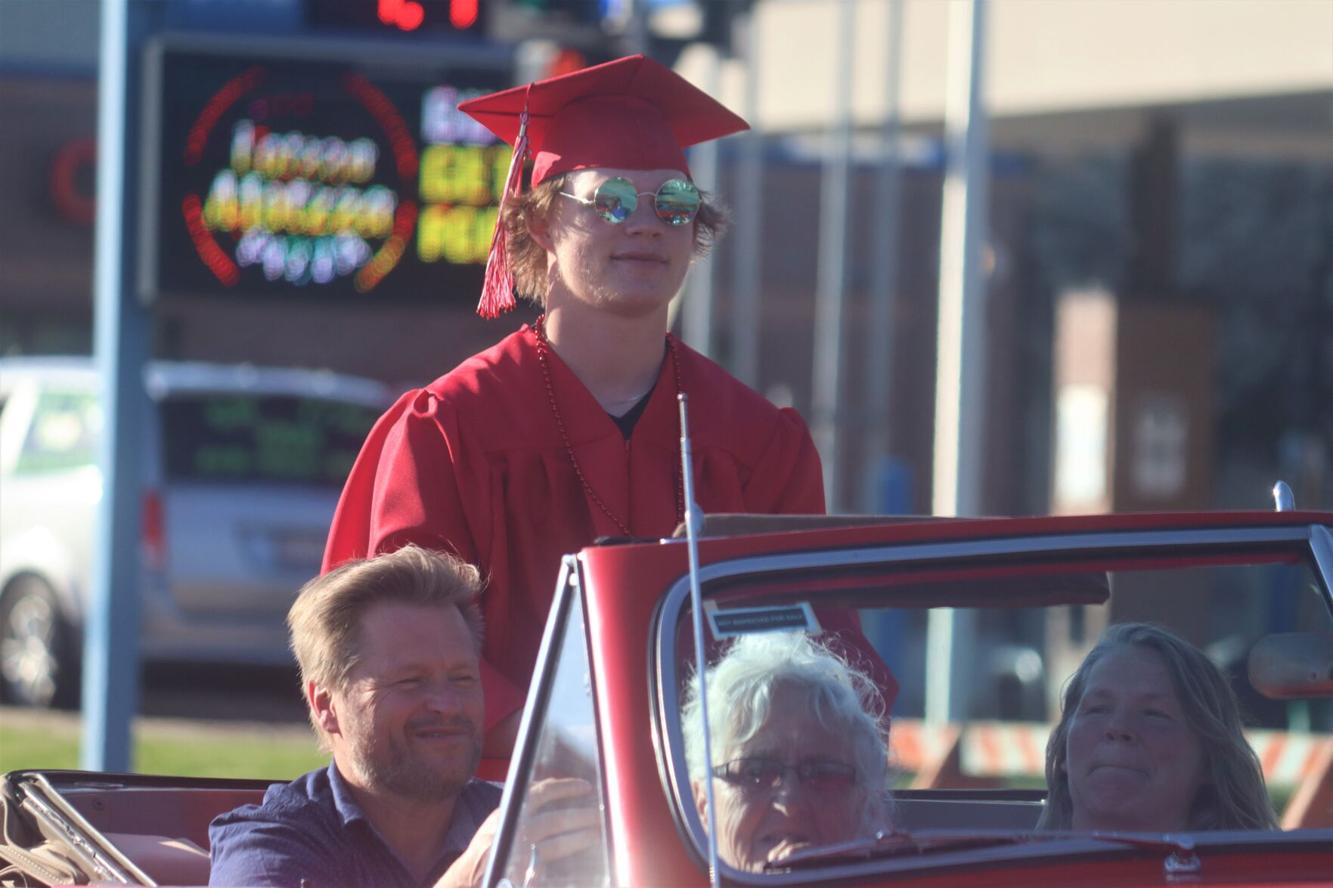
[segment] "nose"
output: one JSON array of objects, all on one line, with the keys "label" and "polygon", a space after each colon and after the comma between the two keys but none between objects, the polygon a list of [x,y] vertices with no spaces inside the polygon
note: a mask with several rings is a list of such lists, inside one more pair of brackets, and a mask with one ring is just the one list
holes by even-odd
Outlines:
[{"label": "nose", "polygon": [[774,789],[769,801],[769,808],[785,819],[788,824],[805,824],[820,816],[812,804],[811,794],[801,787],[799,782],[793,775],[789,775]]},{"label": "nose", "polygon": [[448,680],[431,682],[425,695],[424,703],[430,711],[448,714],[453,714],[463,710],[463,692]]},{"label": "nose", "polygon": [[808,795],[802,782],[799,778],[795,768],[789,767],[782,773],[773,789],[774,798],[780,800],[790,800],[797,797],[803,799]]},{"label": "nose", "polygon": [[638,204],[623,224],[627,232],[632,232],[638,234],[660,235],[664,223],[658,219],[654,207],[654,195],[650,193],[638,196]]},{"label": "nose", "polygon": [[1120,708],[1116,708],[1110,714],[1106,722],[1105,731],[1108,739],[1127,741],[1134,738],[1135,733],[1127,713]]}]

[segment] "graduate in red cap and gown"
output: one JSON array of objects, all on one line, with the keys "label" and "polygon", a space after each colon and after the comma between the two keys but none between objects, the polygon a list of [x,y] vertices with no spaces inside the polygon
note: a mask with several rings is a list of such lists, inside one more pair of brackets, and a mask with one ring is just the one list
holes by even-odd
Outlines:
[{"label": "graduate in red cap and gown", "polygon": [[[724,217],[691,183],[684,148],[748,128],[746,122],[664,66],[638,55],[463,102],[462,109],[516,148],[478,312],[490,318],[514,306],[513,292],[538,303],[544,315],[423,388],[405,393],[372,430],[345,485],[328,541],[323,568],[414,543],[450,551],[479,566],[489,581],[481,600],[486,626],[483,660],[488,755],[507,756],[537,654],[561,558],[603,537],[668,537],[684,518],[677,393],[688,392],[697,500],[703,512],[818,514],[825,511],[820,460],[804,422],[793,409],[780,409],[668,333],[668,308],[694,256],[707,250]],[[521,188],[523,157],[532,158],[531,187]],[[869,651],[858,625],[843,620],[862,648]],[[882,663],[870,653],[883,684],[893,683]]]}]

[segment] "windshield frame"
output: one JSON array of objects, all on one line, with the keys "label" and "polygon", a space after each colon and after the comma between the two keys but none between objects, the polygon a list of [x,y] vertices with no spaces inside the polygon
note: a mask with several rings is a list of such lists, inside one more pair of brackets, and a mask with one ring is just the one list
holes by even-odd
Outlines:
[{"label": "windshield frame", "polygon": [[[1234,563],[1238,550],[1253,553],[1257,560],[1288,560],[1305,563],[1319,583],[1322,601],[1333,615],[1333,539],[1327,525],[1313,522],[1278,526],[1258,524],[1170,529],[1120,529],[1060,531],[978,539],[860,545],[739,557],[699,566],[699,581],[706,600],[720,588],[737,582],[818,569],[866,569],[949,563],[953,567],[1044,555],[1071,562],[1081,557],[1114,560],[1124,568],[1174,555],[1184,564]],[[654,732],[663,783],[688,849],[706,871],[708,842],[699,817],[695,815],[679,716],[684,673],[677,659],[677,630],[688,613],[690,577],[679,577],[662,597],[652,625]],[[836,878],[869,872],[944,866],[981,859],[994,862],[1060,855],[1102,854],[1108,852],[1107,842],[1090,837],[943,852],[925,857],[893,858],[834,865],[818,871],[820,878]],[[1265,833],[1189,833],[1200,848],[1216,848],[1218,835],[1247,846],[1321,833],[1323,842],[1333,837],[1333,830]],[[740,883],[775,885],[809,880],[811,869],[768,873],[744,872],[718,861],[727,878]],[[893,592],[883,595],[885,607],[893,605]]]},{"label": "windshield frame", "polygon": [[[579,570],[575,556],[567,555],[562,562],[552,603],[537,656],[535,672],[523,707],[515,745],[498,807],[499,817],[482,884],[489,885],[502,884],[506,867],[518,836],[518,826],[540,742],[540,731],[536,730],[548,706],[559,665],[558,655],[569,631],[569,613],[580,591]],[[605,811],[605,797],[598,800]],[[606,758],[598,751],[599,760]],[[596,706],[595,692],[592,703]]]}]

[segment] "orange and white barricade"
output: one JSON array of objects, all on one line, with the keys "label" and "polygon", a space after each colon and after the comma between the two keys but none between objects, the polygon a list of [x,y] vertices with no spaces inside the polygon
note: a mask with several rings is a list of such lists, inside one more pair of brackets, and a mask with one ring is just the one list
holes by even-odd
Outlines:
[{"label": "orange and white barricade", "polygon": [[987,722],[970,722],[962,733],[960,744],[960,762],[963,773],[980,777],[1044,777],[1046,747],[1051,727],[1045,723]]},{"label": "orange and white barricade", "polygon": [[[914,775],[913,788],[1000,785],[1016,779],[1043,779],[1046,749],[1052,726],[1046,723],[982,721],[959,726],[955,724],[934,725],[911,719],[894,719],[891,731],[893,765]],[[1296,789],[1282,815],[1283,828],[1333,826],[1333,738],[1332,734],[1251,730],[1245,736],[1259,758],[1266,784]]]}]

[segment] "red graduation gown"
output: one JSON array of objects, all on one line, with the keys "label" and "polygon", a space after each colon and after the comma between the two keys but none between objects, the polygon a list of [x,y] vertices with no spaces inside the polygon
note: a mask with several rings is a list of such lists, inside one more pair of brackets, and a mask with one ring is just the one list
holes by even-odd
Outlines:
[{"label": "red graduation gown", "polygon": [[[573,469],[550,406],[532,327],[526,326],[424,388],[406,392],[373,428],[348,478],[333,521],[324,559],[325,571],[348,559],[394,550],[410,542],[452,552],[479,567],[488,580],[481,602],[486,626],[483,667],[487,730],[521,706],[533,670],[562,555],[622,531],[587,495]],[[690,397],[690,422],[697,497],[704,512],[820,514],[824,511],[821,463],[806,426],[795,410],[777,408],[708,359],[677,341],[680,386]],[[675,374],[669,352],[651,396],[628,441],[593,396],[553,351],[547,350],[551,384],[572,445],[589,486],[636,537],[668,536],[677,524],[678,429]]]}]

